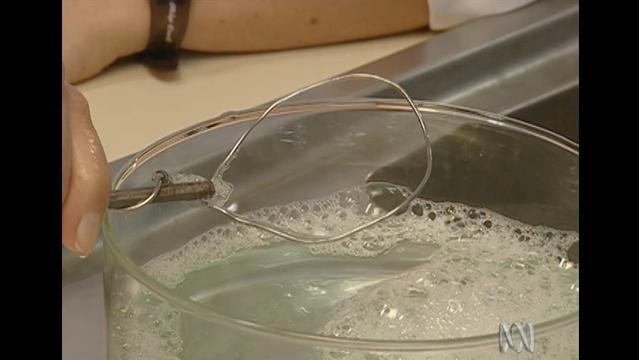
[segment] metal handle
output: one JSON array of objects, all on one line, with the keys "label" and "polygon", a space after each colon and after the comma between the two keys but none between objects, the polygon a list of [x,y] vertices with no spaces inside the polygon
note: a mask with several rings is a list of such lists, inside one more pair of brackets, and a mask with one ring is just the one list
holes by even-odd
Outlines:
[{"label": "metal handle", "polygon": [[108,208],[122,210],[136,210],[150,203],[156,203],[178,201],[189,201],[203,199],[211,197],[215,194],[215,189],[213,183],[209,181],[190,182],[182,183],[171,183],[168,179],[168,174],[161,170],[155,173],[154,179],[156,183],[154,187],[141,188],[126,190],[112,191]]}]

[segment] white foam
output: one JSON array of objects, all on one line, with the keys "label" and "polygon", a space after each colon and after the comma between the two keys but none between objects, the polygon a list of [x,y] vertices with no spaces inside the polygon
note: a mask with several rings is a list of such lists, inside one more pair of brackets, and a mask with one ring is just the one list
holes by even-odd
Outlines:
[{"label": "white foam", "polygon": [[[423,339],[447,339],[492,333],[496,331],[495,326],[501,322],[525,321],[537,324],[578,310],[578,269],[561,267],[557,258],[561,252],[555,245],[546,249],[533,243],[542,240],[534,234],[528,241],[519,241],[511,226],[500,226],[489,233],[471,238],[458,237],[450,239],[424,264],[361,291],[354,296],[340,302],[323,328],[323,334],[355,338],[408,340]],[[576,240],[573,234],[561,240],[568,242]],[[532,229],[519,226],[525,232]]]},{"label": "white foam", "polygon": [[177,184],[181,183],[196,182],[205,182],[209,180],[201,176],[194,174],[174,173],[170,173],[169,178],[170,182]]},{"label": "white foam", "polygon": [[[460,204],[416,200],[404,214],[396,216],[340,242],[309,246],[311,253],[343,256],[370,257],[382,254],[398,243],[407,242],[437,245],[438,249],[429,261],[396,276],[359,291],[356,295],[341,302],[330,315],[320,332],[326,335],[355,338],[400,339],[452,338],[496,332],[498,321],[531,321],[536,323],[578,310],[578,266],[558,266],[569,245],[578,240],[578,234],[525,225],[484,209],[476,209]],[[246,226],[231,223],[213,228],[189,242],[181,248],[154,259],[142,267],[151,275],[168,287],[175,287],[183,281],[186,274],[201,269],[240,250],[269,245],[284,240]],[[146,357],[153,348],[153,358],[172,359],[181,351],[178,315],[165,304],[142,302],[139,296],[126,296],[121,302],[130,308],[123,312],[113,311],[114,321],[127,329],[120,338],[137,349],[124,349],[126,354],[143,353]],[[362,206],[360,189],[349,189],[326,199],[295,203],[285,206],[262,209],[247,215],[299,230],[320,227],[332,231],[370,218],[370,208]]]}]

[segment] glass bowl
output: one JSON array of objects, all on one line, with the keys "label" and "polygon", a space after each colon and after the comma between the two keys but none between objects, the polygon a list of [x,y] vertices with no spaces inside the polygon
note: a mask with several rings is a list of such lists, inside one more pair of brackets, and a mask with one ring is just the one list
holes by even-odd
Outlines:
[{"label": "glass bowl", "polygon": [[[198,204],[188,203],[151,204],[135,212],[108,211],[104,223],[105,245],[105,287],[109,359],[415,359],[578,358],[578,311],[555,312],[553,317],[534,319],[534,349],[521,348],[523,335],[511,330],[513,347],[504,352],[505,333],[500,334],[498,320],[485,325],[482,331],[465,336],[400,338],[359,335],[354,337],[319,330],[339,302],[378,281],[370,281],[369,272],[386,279],[428,261],[434,249],[409,241],[388,246],[376,256],[359,256],[365,247],[341,255],[283,241],[266,241],[257,230],[231,225],[226,217]],[[479,227],[490,228],[492,221],[483,219],[487,212],[526,224],[528,230],[553,229],[541,241],[550,249],[569,233],[578,236],[579,160],[578,145],[563,137],[527,123],[491,113],[452,106],[416,101],[430,132],[433,155],[432,173],[417,208],[405,209],[404,216],[422,217],[424,222],[431,221],[429,207],[453,202],[463,222],[475,219]],[[362,180],[361,175],[408,186],[421,179],[425,165],[419,155],[421,144],[413,127],[401,125],[415,117],[406,103],[394,100],[368,98],[288,104],[277,108],[249,141],[229,174],[237,190],[235,206],[243,212],[318,197]],[[261,109],[227,113],[164,138],[140,152],[115,176],[114,189],[149,186],[153,174],[157,169],[210,177],[239,134],[261,115]],[[193,252],[191,260],[180,262],[181,251],[200,247],[206,251]],[[331,248],[359,247],[357,240],[346,240]],[[208,244],[215,238],[232,238],[231,243]],[[392,308],[381,308],[380,315],[397,316]],[[508,324],[526,319],[505,318],[492,314]],[[319,175],[329,176],[329,181],[313,183]],[[527,234],[513,233],[513,237],[526,241]],[[183,272],[189,272],[188,282],[181,278]],[[448,221],[456,222],[457,216],[451,213]],[[556,266],[567,262],[559,256]],[[209,230],[217,226],[228,232]],[[350,141],[357,133],[362,140]],[[163,255],[165,262],[153,261]]]}]

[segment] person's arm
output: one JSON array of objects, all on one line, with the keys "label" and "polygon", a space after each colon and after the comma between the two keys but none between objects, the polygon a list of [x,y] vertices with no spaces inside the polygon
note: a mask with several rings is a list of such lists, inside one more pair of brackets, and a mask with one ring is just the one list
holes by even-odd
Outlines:
[{"label": "person's arm", "polygon": [[426,0],[310,0],[303,1],[293,0],[193,0],[191,7],[190,20],[183,43],[185,49],[201,51],[237,52],[275,50],[318,45],[369,38],[412,30],[425,27],[428,21],[428,9]]},{"label": "person's arm", "polygon": [[[206,52],[245,52],[275,50],[311,46],[370,38],[413,30],[425,27],[429,18],[427,0],[251,0],[192,0],[189,21],[182,45],[183,49]],[[119,58],[141,52],[145,49],[149,38],[150,18],[149,0],[108,0],[98,1],[76,0],[63,0],[63,55],[69,80],[75,82],[83,80],[96,74]]]}]

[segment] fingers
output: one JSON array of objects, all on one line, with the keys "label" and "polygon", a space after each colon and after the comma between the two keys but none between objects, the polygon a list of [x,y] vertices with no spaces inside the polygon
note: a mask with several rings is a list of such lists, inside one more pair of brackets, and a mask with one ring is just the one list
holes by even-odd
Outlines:
[{"label": "fingers", "polygon": [[[69,115],[69,95],[64,80],[62,83],[62,204],[64,204],[68,191],[71,172],[71,162],[72,156],[70,138]],[[64,67],[63,69],[63,80],[64,78]]]},{"label": "fingers", "polygon": [[62,213],[62,232],[63,244],[70,250],[86,257],[92,251],[101,228],[101,221],[109,200],[111,175],[104,152],[96,132],[91,122],[88,104],[82,95],[74,87],[67,85],[66,89],[68,97],[66,113],[69,138],[67,142],[70,148],[70,173],[68,181],[68,188],[63,202]]}]

